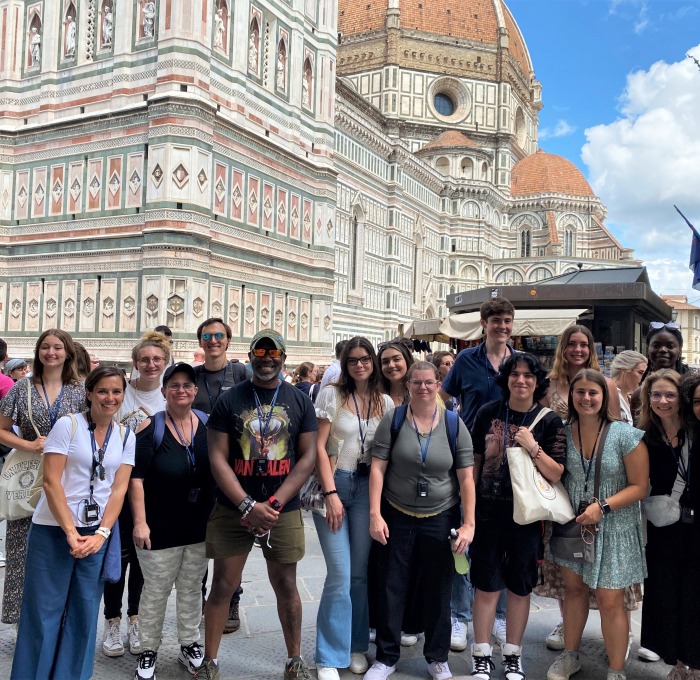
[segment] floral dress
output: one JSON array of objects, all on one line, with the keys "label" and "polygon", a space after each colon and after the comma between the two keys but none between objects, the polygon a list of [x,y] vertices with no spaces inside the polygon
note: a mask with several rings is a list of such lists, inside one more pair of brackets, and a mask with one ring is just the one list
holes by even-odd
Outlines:
[{"label": "floral dress", "polygon": [[[33,518],[30,517],[7,522],[6,543],[6,568],[2,608],[2,623],[13,624],[19,621],[24,583],[24,572],[27,537]],[[17,426],[20,437],[28,441],[34,441],[37,437],[34,427],[29,419],[27,390],[31,384],[32,419],[41,436],[47,436],[51,428],[51,422],[44,397],[28,378],[17,382],[0,403],[0,415],[11,418]],[[71,413],[79,413],[86,409],[84,383],[65,384],[56,420]]]}]

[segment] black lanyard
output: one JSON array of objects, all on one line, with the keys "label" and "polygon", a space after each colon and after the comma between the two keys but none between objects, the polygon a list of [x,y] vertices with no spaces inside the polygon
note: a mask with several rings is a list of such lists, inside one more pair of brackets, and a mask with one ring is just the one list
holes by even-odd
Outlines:
[{"label": "black lanyard", "polygon": [[360,459],[364,458],[364,446],[367,433],[369,426],[371,411],[371,395],[369,400],[365,422],[365,428],[363,429],[361,416],[357,401],[354,392],[352,392],[352,396],[356,411],[356,415],[358,422],[359,434],[359,438],[361,442],[361,452]]},{"label": "black lanyard", "polygon": [[168,416],[175,429],[180,440],[188,455],[188,459],[190,464],[190,470],[192,474],[196,473],[196,469],[194,449],[194,441],[195,433],[194,422],[192,412],[190,412],[191,432],[191,441],[189,445],[187,444],[183,434],[181,432],[171,414],[168,411]]},{"label": "black lanyard", "polygon": [[[673,447],[671,441],[664,432],[664,438],[666,443],[669,447],[676,462],[677,472],[681,479],[685,482],[686,488],[690,486],[690,465],[689,454],[690,448],[689,443],[685,437],[682,444],[679,437],[679,447]],[[688,460],[686,461],[683,456],[683,451],[687,445],[688,443]]]},{"label": "black lanyard", "polygon": [[59,395],[53,405],[51,405],[42,377],[42,379],[40,379],[46,402],[47,409],[51,427],[52,429],[57,421],[65,386],[66,385],[62,385]]},{"label": "black lanyard", "polygon": [[[486,348],[486,344],[484,341],[483,346],[483,354],[486,371],[487,382],[489,395],[489,400],[493,400],[492,391],[492,387],[496,380],[491,378],[490,369],[496,373],[497,378],[501,370],[497,371],[496,372],[489,360]],[[500,361],[499,368],[500,369],[505,361],[509,347],[506,343],[503,356]]]},{"label": "black lanyard", "polygon": [[278,383],[271,401],[267,415],[263,418],[262,405],[257,394],[253,386],[253,390],[258,416],[261,442],[264,442],[267,437],[267,433],[271,421],[279,390],[282,382],[278,380]]},{"label": "black lanyard", "polygon": [[603,429],[604,422],[601,418],[598,431],[592,452],[588,463],[588,467],[586,468],[583,450],[580,420],[578,423],[579,452],[583,471],[585,475],[584,484],[584,493],[588,493],[588,483],[591,470],[593,466],[602,429]]},{"label": "black lanyard", "polygon": [[203,374],[205,386],[209,401],[211,410],[213,410],[215,404],[222,392],[226,376],[226,372],[229,365],[228,360],[223,369],[223,375],[220,381],[218,391],[215,397],[213,399],[211,392],[210,386],[207,380],[207,376],[208,372],[205,368],[203,371]]},{"label": "black lanyard", "polygon": [[421,466],[422,470],[425,470],[428,450],[432,434],[433,429],[432,425],[437,414],[438,408],[437,403],[431,420],[431,428],[426,440],[425,443],[422,442],[413,411],[411,408],[411,412],[412,420],[420,450],[422,462]]},{"label": "black lanyard", "polygon": [[113,421],[110,422],[102,447],[97,447],[97,443],[94,435],[95,425],[93,421],[89,409],[87,412],[88,427],[91,441],[93,460],[92,472],[90,480],[90,499],[92,499],[94,487],[93,483],[97,471],[94,462],[100,448],[103,452],[103,456],[101,459],[97,457],[98,464],[103,466],[104,457],[106,454],[108,445],[113,429]]},{"label": "black lanyard", "polygon": [[[508,438],[509,428],[509,423],[510,409],[508,403],[506,403],[506,412],[504,434],[503,452],[502,456],[501,467],[502,469],[507,459]],[[518,427],[518,429],[523,426],[526,419],[529,414],[535,407],[536,403],[533,403],[529,410],[524,414]],[[511,447],[515,442],[515,434],[511,439]]]}]

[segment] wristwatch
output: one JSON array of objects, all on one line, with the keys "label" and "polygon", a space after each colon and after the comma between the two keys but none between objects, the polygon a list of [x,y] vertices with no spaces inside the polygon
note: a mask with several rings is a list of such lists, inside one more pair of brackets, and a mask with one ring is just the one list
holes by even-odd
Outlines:
[{"label": "wristwatch", "polygon": [[273,496],[269,497],[269,502],[271,506],[275,511],[280,512],[282,511],[283,507],[283,505]]},{"label": "wristwatch", "polygon": [[608,515],[612,510],[612,509],[606,500],[599,500],[599,505],[603,516]]}]

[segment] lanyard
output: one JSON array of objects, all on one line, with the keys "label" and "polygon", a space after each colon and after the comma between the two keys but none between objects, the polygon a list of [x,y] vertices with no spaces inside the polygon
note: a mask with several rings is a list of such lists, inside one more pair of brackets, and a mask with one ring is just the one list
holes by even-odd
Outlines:
[{"label": "lanyard", "polygon": [[[486,344],[484,341],[483,346],[483,355],[486,372],[487,381],[489,396],[489,400],[493,400],[492,392],[492,388],[495,382],[491,377],[489,369],[494,370],[492,365],[488,358],[488,355],[486,349]],[[507,344],[504,348],[504,353],[499,365],[499,370],[505,361],[509,347]],[[500,371],[494,371],[497,377]]]},{"label": "lanyard", "polygon": [[[687,488],[690,484],[690,479],[689,442],[687,437],[684,437],[683,443],[678,447],[674,448],[670,440],[664,432],[664,438],[670,449],[673,456],[676,461],[677,469],[677,473],[685,484]],[[677,453],[677,448],[682,449]]]},{"label": "lanyard", "polygon": [[183,434],[181,432],[171,414],[168,411],[168,416],[175,429],[180,440],[187,453],[192,473],[196,473],[196,468],[194,450],[194,438],[195,434],[194,423],[191,411],[190,413],[191,433],[191,441],[189,445],[187,444]]},{"label": "lanyard", "polygon": [[[95,425],[93,421],[89,409],[87,415],[93,458],[93,462],[98,453],[98,448],[94,434],[95,429]],[[102,465],[113,429],[113,421],[111,421],[107,430],[102,447],[98,447],[103,451],[102,459],[97,458],[99,464]],[[96,473],[96,468],[93,463],[92,475],[90,479],[90,492],[91,498],[93,491],[93,483]]]},{"label": "lanyard", "polygon": [[62,385],[59,395],[53,405],[51,405],[42,377],[41,383],[45,398],[51,427],[52,429],[57,420],[65,387],[65,385]]},{"label": "lanyard", "polygon": [[219,388],[217,393],[215,397],[212,397],[210,386],[207,379],[207,373],[206,368],[203,372],[204,382],[210,405],[211,410],[213,410],[215,404],[221,394],[224,384],[226,376],[226,372],[229,365],[228,361],[223,368],[223,375],[219,383]]},{"label": "lanyard", "polygon": [[590,459],[588,463],[588,467],[586,468],[583,452],[582,438],[581,433],[581,425],[579,420],[578,429],[579,434],[578,438],[579,442],[579,451],[582,468],[585,475],[584,484],[584,493],[588,493],[588,482],[591,470],[593,466],[601,433],[604,422],[601,418],[598,431]]},{"label": "lanyard", "polygon": [[269,410],[266,417],[263,417],[262,410],[262,405],[257,394],[253,386],[253,391],[258,415],[260,436],[263,443],[267,437],[267,432],[271,421],[279,390],[282,382],[278,380],[278,383],[269,406]]},{"label": "lanyard", "polygon": [[428,450],[433,430],[432,425],[437,414],[438,407],[436,404],[431,423],[431,429],[424,444],[423,442],[422,442],[412,408],[411,411],[411,415],[415,432],[420,450],[422,462],[422,470],[425,470]]},{"label": "lanyard", "polygon": [[[506,402],[506,412],[504,434],[503,452],[502,456],[501,467],[502,469],[507,459],[508,438],[509,428],[510,407]],[[525,421],[530,412],[535,408],[536,404],[535,402],[523,416],[518,427],[518,429],[523,426]],[[511,441],[511,447],[515,442],[514,435]]]},{"label": "lanyard", "polygon": [[354,392],[352,392],[352,396],[356,411],[356,415],[358,422],[359,434],[359,438],[361,442],[361,459],[364,455],[364,446],[367,433],[369,426],[371,410],[371,396],[369,400],[364,431],[362,425],[362,421],[357,401]]}]

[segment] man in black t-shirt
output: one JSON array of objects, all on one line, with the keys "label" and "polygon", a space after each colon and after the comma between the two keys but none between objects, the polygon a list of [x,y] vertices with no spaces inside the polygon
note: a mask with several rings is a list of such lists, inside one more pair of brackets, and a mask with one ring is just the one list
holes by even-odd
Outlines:
[{"label": "man in black t-shirt", "polygon": [[213,476],[217,484],[217,503],[207,525],[207,555],[214,559],[214,575],[211,591],[206,607],[205,659],[198,677],[216,680],[220,677],[216,658],[234,587],[240,584],[242,572],[256,535],[267,561],[269,577],[276,596],[289,659],[284,672],[284,680],[307,680],[311,677],[300,655],[301,633],[301,603],[296,584],[296,564],[304,556],[304,528],[299,503],[299,490],[311,473],[315,464],[317,423],[313,404],[307,396],[278,377],[286,356],[285,341],[279,333],[267,328],[255,335],[251,343],[249,356],[253,373],[251,380],[243,382],[225,393],[217,400],[208,422],[209,457]]}]

